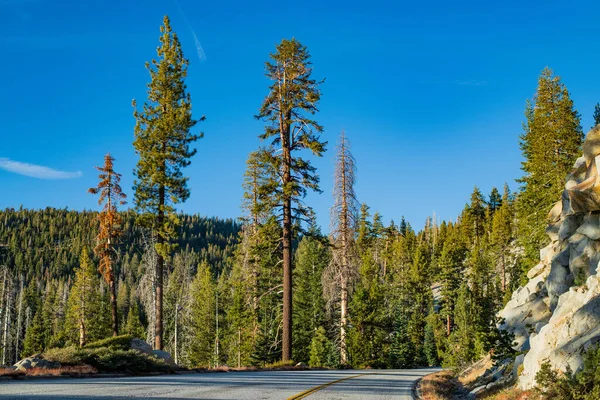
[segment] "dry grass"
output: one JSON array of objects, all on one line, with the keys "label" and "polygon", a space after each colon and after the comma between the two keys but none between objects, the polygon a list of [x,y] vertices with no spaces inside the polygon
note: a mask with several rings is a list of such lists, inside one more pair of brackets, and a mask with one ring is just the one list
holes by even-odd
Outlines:
[{"label": "dry grass", "polygon": [[483,375],[485,371],[493,367],[493,361],[488,353],[488,355],[480,360],[475,363],[461,373],[458,378],[461,384],[465,386],[469,387],[478,380],[477,379]]},{"label": "dry grass", "polygon": [[5,377],[13,377],[22,375],[26,375],[24,371],[18,371],[11,368],[0,368],[0,376]]},{"label": "dry grass", "polygon": [[214,372],[228,372],[232,369],[227,366],[220,366],[218,367],[214,367],[210,369],[209,370],[209,371]]},{"label": "dry grass", "polygon": [[483,400],[537,400],[541,398],[537,395],[532,391],[523,391],[517,388],[508,388],[510,389],[505,389],[499,392],[487,395],[481,398]]},{"label": "dry grass", "polygon": [[257,367],[251,366],[244,366],[240,367],[236,367],[230,369],[233,371],[257,371],[258,369]]},{"label": "dry grass", "polygon": [[420,397],[423,400],[451,400],[458,397],[462,390],[462,386],[451,371],[443,371],[437,373],[425,376],[421,381],[419,385]]},{"label": "dry grass", "polygon": [[99,371],[88,365],[81,365],[79,366],[65,366],[57,368],[32,368],[25,371],[21,370],[15,370],[11,368],[0,368],[0,376],[9,377],[34,376],[75,376],[95,374]]},{"label": "dry grass", "polygon": [[96,374],[98,371],[94,368],[88,365],[82,365],[78,366],[65,366],[57,368],[50,369],[46,368],[34,368],[27,370],[27,376],[76,376],[81,375]]}]

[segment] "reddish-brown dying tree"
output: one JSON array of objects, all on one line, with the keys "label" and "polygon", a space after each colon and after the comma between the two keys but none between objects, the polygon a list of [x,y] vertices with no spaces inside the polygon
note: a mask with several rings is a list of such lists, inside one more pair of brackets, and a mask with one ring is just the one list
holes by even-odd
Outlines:
[{"label": "reddish-brown dying tree", "polygon": [[113,336],[118,336],[118,322],[116,298],[116,288],[114,272],[114,266],[116,251],[115,247],[118,239],[122,234],[122,219],[117,209],[117,205],[124,205],[126,196],[122,191],[120,184],[121,174],[116,173],[113,168],[114,159],[109,153],[104,158],[104,166],[95,168],[100,171],[98,187],[90,188],[88,192],[94,194],[99,194],[98,204],[104,207],[98,216],[99,224],[99,229],[97,237],[97,243],[94,249],[95,254],[99,257],[99,271],[109,286],[111,306]]}]

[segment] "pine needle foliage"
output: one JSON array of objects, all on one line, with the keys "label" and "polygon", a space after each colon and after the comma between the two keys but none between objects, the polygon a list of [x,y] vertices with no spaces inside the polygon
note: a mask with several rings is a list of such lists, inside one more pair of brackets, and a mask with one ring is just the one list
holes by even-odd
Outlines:
[{"label": "pine needle foliage", "polygon": [[534,98],[526,104],[524,131],[520,138],[520,146],[524,160],[522,164],[523,177],[517,181],[522,184],[517,203],[517,214],[519,222],[519,242],[524,247],[526,254],[524,270],[528,270],[537,262],[538,252],[546,240],[545,230],[546,224],[546,217],[552,206],[560,197],[564,187],[565,178],[579,155],[584,137],[580,122],[580,116],[575,108],[569,92],[559,76],[555,75],[551,69],[546,68],[542,71]]},{"label": "pine needle foliage", "polygon": [[308,49],[295,39],[289,40],[284,39],[276,48],[276,52],[270,55],[271,60],[266,63],[266,76],[273,82],[256,118],[266,122],[265,131],[259,137],[263,140],[271,140],[271,151],[265,154],[267,163],[271,164],[278,174],[278,179],[265,185],[271,190],[279,211],[278,216],[282,226],[283,272],[284,280],[283,311],[282,361],[291,360],[292,352],[292,240],[294,227],[300,227],[299,221],[308,221],[311,210],[302,201],[308,190],[319,191],[319,178],[313,165],[307,160],[296,154],[305,149],[320,157],[324,153],[326,144],[320,138],[323,128],[311,117],[318,112],[317,104],[321,96],[319,86],[321,82],[312,78],[312,65]]},{"label": "pine needle foliage", "polygon": [[151,80],[148,86],[148,98],[140,111],[133,100],[134,116],[136,120],[134,147],[139,158],[135,171],[135,206],[140,215],[140,222],[151,230],[155,238],[157,256],[156,287],[157,300],[156,304],[155,349],[163,349],[163,289],[164,259],[170,256],[173,246],[171,241],[176,235],[176,227],[178,223],[175,206],[189,198],[190,192],[187,186],[188,177],[183,175],[183,168],[189,166],[197,150],[190,146],[204,135],[191,133],[191,129],[200,121],[192,118],[192,102],[184,81],[187,76],[189,61],[184,57],[179,39],[171,27],[169,18],[165,15],[161,29],[160,45],[157,50],[158,59],[146,64]]}]

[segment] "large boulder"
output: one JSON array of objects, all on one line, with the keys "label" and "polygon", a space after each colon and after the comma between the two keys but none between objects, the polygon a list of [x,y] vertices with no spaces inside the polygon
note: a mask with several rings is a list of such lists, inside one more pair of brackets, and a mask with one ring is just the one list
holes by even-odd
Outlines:
[{"label": "large boulder", "polygon": [[521,388],[529,388],[535,385],[535,376],[545,362],[549,362],[554,369],[566,372],[568,368],[575,372],[581,368],[583,360],[583,354],[589,346],[597,344],[600,340],[600,285],[598,276],[590,276],[585,286],[581,287],[571,287],[569,291],[560,297],[558,304],[548,323],[542,327],[539,333],[531,338],[531,349],[524,358],[524,370],[519,382]]},{"label": "large boulder", "polygon": [[19,361],[13,365],[14,369],[23,371],[35,368],[52,369],[59,368],[61,365],[57,362],[51,362],[42,358],[41,359],[41,355],[36,355],[25,358]]},{"label": "large boulder", "polygon": [[550,318],[551,314],[547,299],[547,291],[545,286],[545,282],[550,270],[549,266],[545,265],[540,271],[536,271],[536,276],[527,283],[527,285],[516,290],[513,294],[511,299],[503,310],[498,315],[505,320],[500,328],[510,330],[515,334],[516,349],[519,351],[525,351],[529,349],[529,337],[537,325],[541,323],[546,324]]},{"label": "large boulder", "polygon": [[143,340],[138,338],[131,339],[131,349],[136,350],[145,354],[147,354],[165,362],[167,365],[175,367],[176,365],[172,357],[168,352],[161,350],[153,350],[152,346]]},{"label": "large boulder", "polygon": [[136,350],[149,355],[153,355],[153,351],[152,347],[148,343],[141,339],[137,338],[133,338],[130,345],[132,350]]},{"label": "large boulder", "polygon": [[516,350],[526,353],[518,357],[514,364],[516,370],[522,362],[523,370],[519,377],[519,386],[525,390],[535,386],[535,375],[546,361],[556,370],[577,372],[582,367],[583,355],[587,349],[600,343],[600,276],[598,272],[600,259],[600,126],[589,133],[583,146],[583,156],[577,160],[572,171],[567,178],[561,201],[555,204],[548,216],[549,225],[546,230],[551,243],[540,251],[540,263],[529,271],[527,284],[514,292],[511,299],[499,314],[506,320],[499,328],[515,332]]},{"label": "large boulder", "polygon": [[168,352],[161,350],[152,350],[152,355],[156,358],[163,361],[168,365],[173,367],[177,366],[176,365],[172,357]]}]

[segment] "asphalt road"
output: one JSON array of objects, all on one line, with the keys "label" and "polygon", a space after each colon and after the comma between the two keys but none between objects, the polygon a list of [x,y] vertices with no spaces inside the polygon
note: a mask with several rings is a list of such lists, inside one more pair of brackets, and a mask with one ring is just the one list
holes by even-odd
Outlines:
[{"label": "asphalt road", "polygon": [[120,399],[143,398],[194,399],[331,399],[412,399],[411,390],[414,381],[426,374],[437,371],[436,369],[402,370],[286,371],[213,373],[200,373],[143,377],[117,378],[107,378],[24,380],[4,381],[0,383],[0,399]]}]

